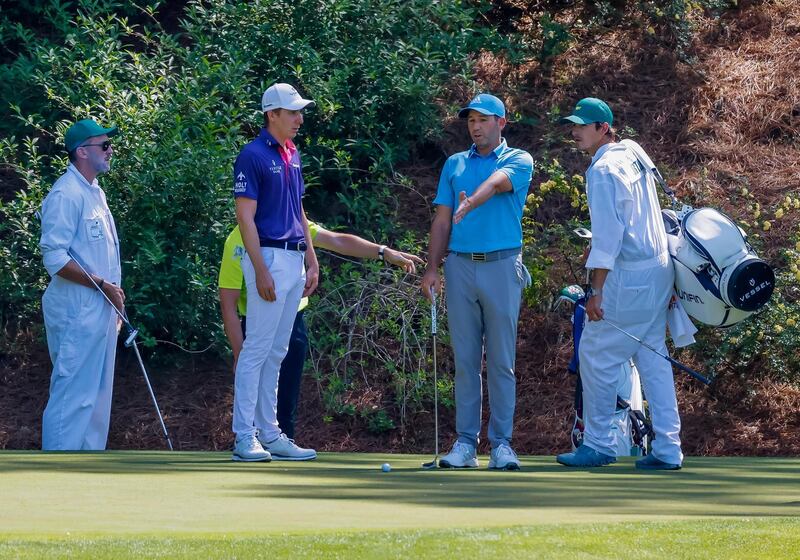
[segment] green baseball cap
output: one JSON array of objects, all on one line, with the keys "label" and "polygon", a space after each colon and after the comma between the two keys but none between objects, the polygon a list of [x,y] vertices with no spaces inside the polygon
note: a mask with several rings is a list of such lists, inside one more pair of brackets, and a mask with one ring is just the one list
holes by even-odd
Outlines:
[{"label": "green baseball cap", "polygon": [[83,119],[73,124],[67,131],[65,135],[65,144],[67,151],[71,152],[87,139],[98,136],[105,135],[112,137],[118,133],[118,129],[115,125],[109,128],[104,128],[95,121],[91,119]]},{"label": "green baseball cap", "polygon": [[562,118],[560,122],[565,123],[570,122],[575,124],[584,125],[594,123],[604,123],[613,124],[613,115],[611,110],[605,102],[596,98],[584,98],[577,103],[573,111],[572,115]]}]

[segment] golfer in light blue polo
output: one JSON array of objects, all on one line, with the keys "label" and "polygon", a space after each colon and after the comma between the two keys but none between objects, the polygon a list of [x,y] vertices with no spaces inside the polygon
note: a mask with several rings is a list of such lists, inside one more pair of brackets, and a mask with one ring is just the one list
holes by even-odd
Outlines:
[{"label": "golfer in light blue polo", "polygon": [[515,404],[516,379],[514,374],[517,327],[522,291],[530,282],[530,276],[521,259],[522,236],[521,218],[533,171],[532,156],[525,151],[509,147],[501,134],[507,122],[504,103],[493,95],[481,93],[459,112],[459,117],[466,120],[470,135],[474,143],[469,150],[452,155],[445,163],[434,202],[437,207],[430,234],[429,259],[421,284],[422,293],[430,300],[433,291],[441,292],[441,279],[438,268],[444,259],[448,321],[456,368],[455,387],[457,440],[449,453],[441,458],[438,466],[446,468],[478,468],[477,449],[481,424],[482,396],[482,360],[485,352],[490,412],[488,435],[491,444],[490,469],[519,470],[519,461],[511,445]]}]

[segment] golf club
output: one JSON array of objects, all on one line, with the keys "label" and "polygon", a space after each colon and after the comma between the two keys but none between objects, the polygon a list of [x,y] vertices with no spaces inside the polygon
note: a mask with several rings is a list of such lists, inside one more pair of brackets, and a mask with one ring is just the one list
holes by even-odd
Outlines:
[{"label": "golf club", "polygon": [[123,311],[117,308],[107,295],[102,291],[92,277],[68,249],[67,252],[68,256],[75,262],[90,281],[116,313],[118,317],[122,320],[128,331],[128,335],[124,343],[126,347],[132,347],[136,356],[159,420],[167,443],[171,452],[174,449],[153,390],[145,367],[138,348],[136,340],[139,331],[130,323]]},{"label": "golf club", "polygon": [[436,338],[437,332],[437,322],[436,295],[433,289],[431,291],[431,323],[432,345],[433,362],[434,384],[434,410],[435,432],[435,455],[432,461],[422,464],[422,468],[428,470],[437,468],[439,455],[439,439],[438,416],[438,387]]},{"label": "golf club", "polygon": [[[115,312],[126,327],[128,333],[124,343],[125,347],[132,347],[136,356],[159,420],[168,446],[170,451],[174,449],[153,390],[136,342],[136,338],[139,332],[129,321],[126,316],[121,310],[117,308],[107,295],[103,292],[93,278],[82,265],[68,249],[67,254],[78,266],[80,269]],[[35,215],[41,223],[41,213],[37,211]]]},{"label": "golf club", "polygon": [[[711,380],[707,377],[690,368],[667,355],[660,352],[652,346],[606,319],[601,319],[615,329],[666,360],[676,367],[687,373],[694,378],[706,385],[711,385]],[[578,304],[579,307],[586,311],[585,306]]]}]

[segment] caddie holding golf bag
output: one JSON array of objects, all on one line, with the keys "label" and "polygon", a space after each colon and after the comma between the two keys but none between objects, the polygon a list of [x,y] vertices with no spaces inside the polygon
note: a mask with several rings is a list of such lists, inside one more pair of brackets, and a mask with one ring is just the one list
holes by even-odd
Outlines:
[{"label": "caddie holding golf bag", "polygon": [[49,352],[53,365],[48,404],[43,414],[42,447],[46,450],[105,450],[109,425],[119,318],[107,301],[124,310],[124,293],[120,287],[121,273],[119,246],[115,225],[104,194],[97,181],[96,176],[109,170],[113,151],[109,138],[117,133],[117,127],[104,128],[87,118],[72,125],[66,133],[65,142],[70,161],[67,171],[58,179],[44,201],[42,209],[42,230],[40,243],[44,264],[52,279],[42,299],[42,304]]},{"label": "caddie holding golf bag", "polygon": [[657,354],[620,330],[624,330],[662,354],[667,355],[665,340],[668,307],[673,291],[674,277],[654,179],[644,168],[630,149],[615,139],[612,111],[605,102],[595,98],[588,98],[580,101],[564,122],[572,123],[572,135],[578,147],[593,157],[586,174],[586,185],[592,232],[592,244],[586,265],[592,271],[586,306],[587,322],[582,334],[579,352],[584,396],[584,415],[585,427],[583,443],[573,452],[559,455],[556,461],[567,466],[580,467],[597,467],[616,462],[617,451],[612,429],[617,399],[617,386],[621,365],[632,359],[640,373],[651,414],[654,434],[650,454],[636,462],[636,468],[680,470],[683,458],[680,440],[680,423],[671,365]]}]

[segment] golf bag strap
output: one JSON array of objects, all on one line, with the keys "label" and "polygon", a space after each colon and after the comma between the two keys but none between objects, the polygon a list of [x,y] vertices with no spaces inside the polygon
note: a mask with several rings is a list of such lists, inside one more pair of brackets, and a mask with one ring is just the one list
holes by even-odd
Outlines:
[{"label": "golf bag strap", "polygon": [[633,152],[636,158],[642,166],[645,169],[653,176],[656,182],[675,205],[677,201],[675,193],[667,184],[661,173],[639,144],[629,139],[621,140],[622,144]]}]

